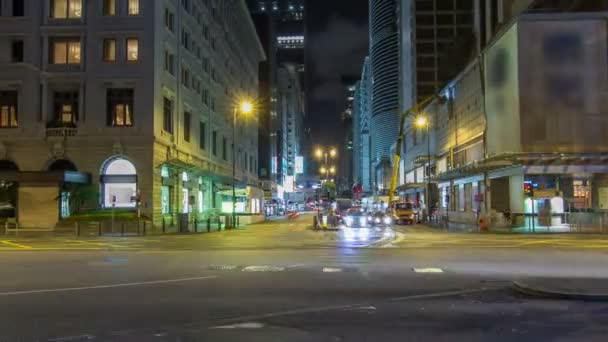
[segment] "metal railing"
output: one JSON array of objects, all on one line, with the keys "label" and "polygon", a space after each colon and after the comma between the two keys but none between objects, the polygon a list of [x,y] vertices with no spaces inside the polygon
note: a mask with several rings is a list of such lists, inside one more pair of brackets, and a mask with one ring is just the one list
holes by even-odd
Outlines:
[{"label": "metal railing", "polygon": [[52,137],[72,137],[77,135],[77,128],[73,127],[58,127],[56,128],[46,128],[46,136],[47,138]]}]

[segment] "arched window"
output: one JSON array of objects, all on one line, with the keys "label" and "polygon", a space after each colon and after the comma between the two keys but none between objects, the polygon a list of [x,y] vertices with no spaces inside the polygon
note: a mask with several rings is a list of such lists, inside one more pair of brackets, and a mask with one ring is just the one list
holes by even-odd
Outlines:
[{"label": "arched window", "polygon": [[102,170],[102,174],[101,178],[103,193],[103,205],[107,208],[115,207],[120,208],[133,208],[136,206],[137,188],[137,172],[135,167],[129,160],[122,158],[115,158],[106,163]]}]

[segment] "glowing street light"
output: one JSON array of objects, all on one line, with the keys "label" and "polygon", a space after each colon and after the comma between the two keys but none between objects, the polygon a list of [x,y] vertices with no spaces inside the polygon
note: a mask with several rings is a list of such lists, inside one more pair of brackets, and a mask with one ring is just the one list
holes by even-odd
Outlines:
[{"label": "glowing street light", "polygon": [[336,173],[336,168],[332,166],[329,170],[329,173],[333,175]]},{"label": "glowing street light", "polygon": [[331,158],[336,157],[337,153],[336,149],[334,148],[333,147],[330,151],[330,156],[333,157]]},{"label": "glowing street light", "polygon": [[415,123],[418,128],[422,128],[427,127],[428,123],[428,119],[427,118],[423,116],[420,116],[416,119]]},{"label": "glowing street light", "polygon": [[321,167],[320,169],[320,173],[325,174],[327,172],[327,168],[325,167]]},{"label": "glowing street light", "polygon": [[244,100],[234,106],[233,115],[233,130],[232,157],[233,155],[232,162],[232,214],[232,224],[234,228],[236,220],[236,160],[235,156],[236,154],[236,133],[237,117],[239,112],[244,115],[251,115],[254,111],[254,107],[253,103],[247,100]]}]

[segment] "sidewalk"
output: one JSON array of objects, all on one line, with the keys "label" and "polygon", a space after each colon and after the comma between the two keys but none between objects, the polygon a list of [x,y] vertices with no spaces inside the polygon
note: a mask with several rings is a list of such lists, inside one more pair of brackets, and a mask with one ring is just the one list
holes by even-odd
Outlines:
[{"label": "sidewalk", "polygon": [[552,299],[583,300],[588,301],[608,301],[608,278],[530,278],[514,281],[512,285],[513,290],[523,295],[541,298]]}]

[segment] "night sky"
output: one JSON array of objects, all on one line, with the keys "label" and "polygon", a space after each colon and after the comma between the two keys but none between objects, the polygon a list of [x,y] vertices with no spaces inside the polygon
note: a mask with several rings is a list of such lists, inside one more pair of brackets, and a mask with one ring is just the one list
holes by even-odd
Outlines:
[{"label": "night sky", "polygon": [[308,28],[307,44],[308,102],[306,126],[312,129],[312,139],[314,144],[331,145],[338,145],[343,141],[342,126],[340,117],[346,106],[346,90],[341,80],[342,76],[360,75],[364,58],[368,53],[368,0],[308,0],[307,24]]}]

